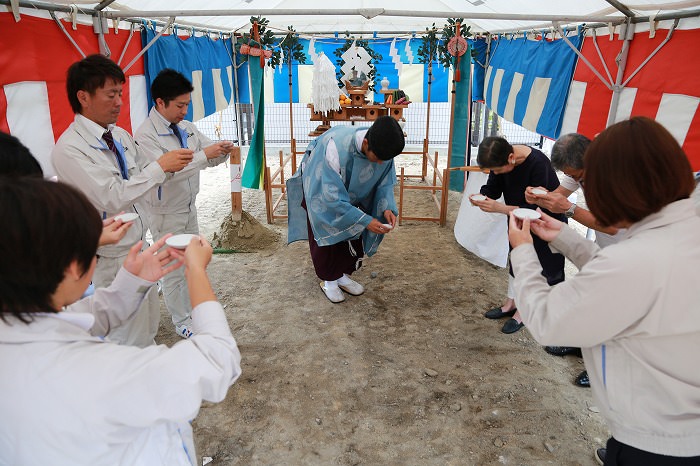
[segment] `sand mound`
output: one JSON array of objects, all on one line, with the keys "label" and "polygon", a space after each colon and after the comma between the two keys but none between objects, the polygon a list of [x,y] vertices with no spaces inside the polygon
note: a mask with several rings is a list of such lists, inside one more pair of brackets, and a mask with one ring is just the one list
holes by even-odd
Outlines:
[{"label": "sand mound", "polygon": [[257,251],[275,247],[278,243],[280,235],[264,226],[248,213],[243,210],[241,221],[235,222],[231,219],[231,214],[227,215],[220,227],[219,231],[214,234],[212,238],[212,246],[215,248],[230,249],[241,251]]}]

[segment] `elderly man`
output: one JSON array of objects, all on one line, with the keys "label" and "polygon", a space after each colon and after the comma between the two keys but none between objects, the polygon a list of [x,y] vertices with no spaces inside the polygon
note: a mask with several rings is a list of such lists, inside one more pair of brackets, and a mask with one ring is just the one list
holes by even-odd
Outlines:
[{"label": "elderly man", "polygon": [[[525,192],[526,200],[531,203],[556,213],[563,213],[568,218],[575,220],[585,226],[596,231],[596,242],[602,247],[613,244],[617,241],[615,236],[618,230],[613,227],[601,227],[591,212],[584,208],[568,200],[568,196],[584,186],[584,154],[591,141],[585,136],[575,133],[571,133],[562,136],[556,141],[552,149],[551,161],[554,168],[564,173],[560,186],[552,192],[541,193],[542,187],[528,187]],[[564,356],[570,354],[581,356],[581,349],[573,347],[546,346],[545,350],[549,353],[558,356]],[[590,387],[588,373],[584,370],[575,378],[575,384],[584,387]]]}]

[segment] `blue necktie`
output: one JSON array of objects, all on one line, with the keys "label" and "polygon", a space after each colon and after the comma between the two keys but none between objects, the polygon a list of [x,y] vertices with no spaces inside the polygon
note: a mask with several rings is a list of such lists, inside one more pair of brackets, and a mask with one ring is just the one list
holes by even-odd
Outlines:
[{"label": "blue necktie", "polygon": [[183,143],[182,136],[178,126],[174,123],[171,123],[170,126],[171,129],[177,138],[180,144],[180,147],[183,148],[185,147]]},{"label": "blue necktie", "polygon": [[102,138],[106,142],[109,149],[115,154],[121,174],[122,174],[123,179],[128,179],[128,172],[125,161],[122,157],[118,150],[114,141],[113,136],[110,129],[103,134]]}]

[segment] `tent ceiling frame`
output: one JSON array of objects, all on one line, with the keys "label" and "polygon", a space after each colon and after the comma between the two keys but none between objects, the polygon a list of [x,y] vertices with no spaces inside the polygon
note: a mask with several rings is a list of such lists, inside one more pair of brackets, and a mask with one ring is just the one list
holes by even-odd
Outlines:
[{"label": "tent ceiling frame", "polygon": [[[700,17],[700,9],[669,13],[653,16],[620,17],[616,16],[567,16],[545,15],[504,14],[461,12],[448,12],[430,11],[413,11],[372,9],[373,14],[380,10],[382,16],[414,17],[431,18],[461,17],[472,19],[539,21],[547,24],[533,26],[526,28],[517,28],[489,31],[493,33],[521,32],[525,30],[549,29],[552,23],[557,22],[561,24],[574,23],[585,23],[588,28],[609,26],[611,24],[620,24],[628,20],[634,23]],[[164,18],[188,16],[192,17],[203,16],[237,16],[248,17],[252,14],[266,16],[302,16],[357,15],[366,17],[367,9],[308,10],[288,9],[268,9],[253,11],[245,9],[229,10],[134,11],[108,11],[93,9],[80,9],[81,13],[88,15],[135,22],[143,18]],[[70,6],[30,0],[19,0],[20,7],[69,13],[73,12]],[[178,23],[187,28],[205,33],[231,34],[233,31],[222,28],[197,25],[186,21]],[[633,13],[617,0],[605,0],[626,15]],[[334,35],[337,31],[300,31],[301,35]],[[375,31],[379,34],[414,34],[422,31]],[[104,8],[116,0],[103,0],[96,8]],[[346,31],[352,34],[370,34],[374,31]],[[9,5],[17,0],[0,0],[0,4]],[[163,20],[154,22],[162,25],[167,23]]]},{"label": "tent ceiling frame", "polygon": [[634,17],[635,15],[632,11],[623,4],[617,0],[604,0],[619,11],[626,16],[630,18]]},{"label": "tent ceiling frame", "polygon": [[95,8],[96,11],[101,11],[115,1],[117,0],[102,0]]},{"label": "tent ceiling frame", "polygon": [[[653,21],[657,21],[672,20],[688,18],[700,17],[700,8],[681,12],[668,13],[655,16],[637,16],[629,18],[620,18],[616,21],[611,23],[607,22],[585,23],[585,28],[590,29],[608,27],[612,24],[617,25],[629,22],[633,24],[645,23]],[[536,31],[549,29],[553,26],[554,22],[551,24],[543,24],[531,26],[527,28],[516,28],[493,31],[489,32],[493,34],[504,33],[512,33],[528,31],[532,30]]]},{"label": "tent ceiling frame", "polygon": [[[134,11],[104,12],[105,17],[118,17],[122,18],[135,17],[141,18],[174,16],[181,17],[214,16],[233,16],[248,17],[252,14],[265,17],[284,16],[359,16],[366,17],[367,9],[261,9],[257,10],[237,9],[235,10],[192,10]],[[373,16],[394,17],[416,17],[433,19],[451,17],[461,17],[473,19],[532,21],[538,20],[550,22],[555,21],[566,23],[595,21],[600,22],[620,21],[620,17],[604,15],[590,16],[581,15],[513,14],[482,13],[454,11],[450,12],[440,11],[415,11],[375,9],[382,12]]]},{"label": "tent ceiling frame", "polygon": [[[435,18],[460,17],[475,19],[530,21],[540,21],[547,22],[558,21],[563,23],[596,21],[601,22],[620,21],[619,17],[603,15],[597,16],[563,15],[549,15],[503,14],[464,12],[389,10],[378,8],[374,9],[262,9],[255,10],[245,9],[213,10],[162,10],[140,11],[133,10],[125,11],[102,11],[103,17],[113,19],[142,18],[192,17],[207,16],[221,16],[248,17],[252,15],[265,16],[351,16],[374,17],[378,16]],[[20,0],[19,5],[23,7],[40,9],[52,11],[71,12],[70,6],[29,0]],[[98,9],[85,9],[81,12],[94,16],[98,13]],[[0,4],[9,4],[11,0],[0,0]],[[110,4],[111,0],[103,0],[98,7],[105,3]]]}]

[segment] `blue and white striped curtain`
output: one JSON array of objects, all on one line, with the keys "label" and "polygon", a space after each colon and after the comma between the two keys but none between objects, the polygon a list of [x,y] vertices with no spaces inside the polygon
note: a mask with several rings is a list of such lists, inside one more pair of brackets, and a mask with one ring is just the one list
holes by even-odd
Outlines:
[{"label": "blue and white striped curtain", "polygon": [[[214,40],[208,36],[190,37],[184,40],[174,35],[163,35],[145,52],[144,59],[148,90],[149,110],[153,105],[150,90],[150,83],[163,68],[171,68],[184,74],[193,84],[192,100],[186,119],[192,121],[196,121],[229,106],[233,99],[233,92],[231,55],[232,51],[230,39]],[[144,47],[154,38],[157,33],[150,25],[141,36]]]},{"label": "blue and white striped curtain", "polygon": [[[487,105],[500,116],[529,130],[554,139],[559,136],[568,92],[577,60],[577,56],[564,40],[531,40],[521,37],[516,39],[502,38],[491,43],[491,58],[485,73],[484,84],[484,99]],[[577,34],[568,38],[580,50],[583,37]]]}]

